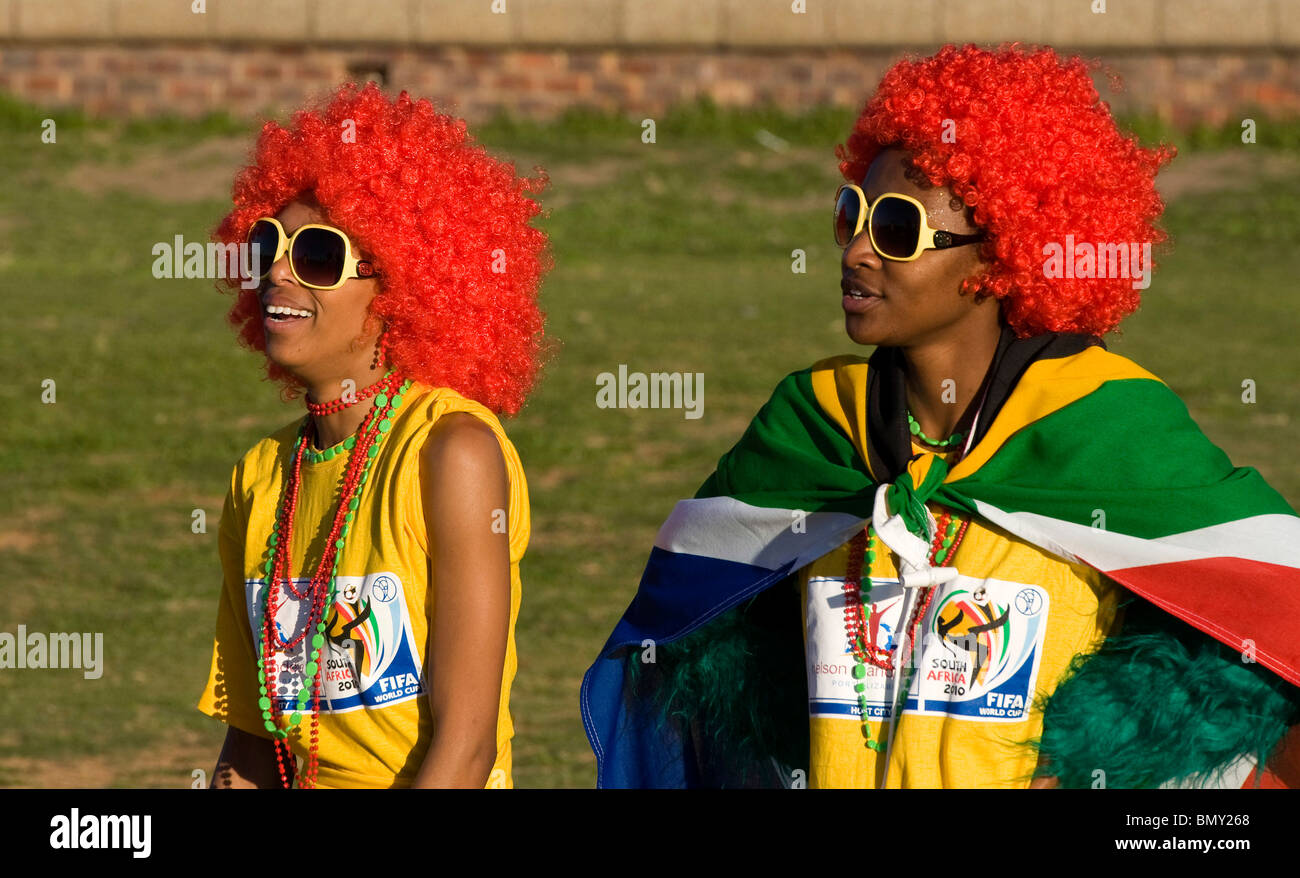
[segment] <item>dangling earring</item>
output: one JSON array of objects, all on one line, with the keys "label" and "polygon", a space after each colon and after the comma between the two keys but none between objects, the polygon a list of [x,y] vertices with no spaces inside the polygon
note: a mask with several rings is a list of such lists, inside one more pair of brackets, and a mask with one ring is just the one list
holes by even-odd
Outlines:
[{"label": "dangling earring", "polygon": [[387,330],[385,329],[381,334],[377,342],[373,359],[370,368],[373,371],[378,369],[380,364],[387,359]]}]

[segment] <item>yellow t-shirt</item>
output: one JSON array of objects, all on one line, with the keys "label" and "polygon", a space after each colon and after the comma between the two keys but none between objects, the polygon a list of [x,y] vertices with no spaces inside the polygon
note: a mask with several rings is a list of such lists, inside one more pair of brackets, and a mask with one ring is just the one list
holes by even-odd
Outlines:
[{"label": "yellow t-shirt", "polygon": [[[530,524],[526,482],[518,454],[491,411],[447,388],[435,388],[416,382],[406,392],[360,492],[355,518],[338,561],[337,598],[327,615],[319,738],[318,787],[409,787],[421,765],[435,726],[427,690],[426,643],[435,608],[420,479],[420,454],[432,425],[444,414],[464,411],[484,421],[498,437],[509,480],[510,617],[497,727],[497,754],[487,787],[512,787],[509,690],[517,668],[514,630],[522,593],[518,566],[529,540]],[[260,624],[268,544],[280,500],[281,489],[301,423],[301,418],[256,444],[235,466],[220,526],[220,552],[224,573],[209,682],[198,709],[244,731],[269,738],[260,707],[254,627]],[[305,456],[290,549],[295,586],[301,591],[320,561],[349,454],[340,452],[333,459],[312,463]],[[280,711],[292,713],[310,647],[306,640],[295,652],[277,655],[276,668],[293,671],[281,693]],[[292,638],[306,625],[308,606],[282,587],[277,623]],[[288,738],[298,759],[306,759],[311,714],[305,713],[300,728]]]},{"label": "yellow t-shirt", "polygon": [[[853,678],[854,661],[845,630],[843,585],[849,554],[848,543],[800,570],[810,714],[810,788],[893,788],[1027,788],[1037,760],[1032,749],[1017,745],[1042,734],[1042,713],[1034,706],[1060,682],[1075,655],[1094,651],[1113,626],[1119,587],[1091,568],[1052,556],[1000,529],[972,521],[954,555],[944,565],[958,568],[959,579],[938,587],[920,624],[916,664],[884,774],[886,755],[865,746],[859,698],[866,695],[871,738],[884,742],[898,685],[882,670],[867,664],[865,679]],[[897,580],[897,556],[875,538],[867,634],[881,649],[889,649],[900,634],[905,596]],[[938,519],[941,510],[932,504],[929,511]]]}]

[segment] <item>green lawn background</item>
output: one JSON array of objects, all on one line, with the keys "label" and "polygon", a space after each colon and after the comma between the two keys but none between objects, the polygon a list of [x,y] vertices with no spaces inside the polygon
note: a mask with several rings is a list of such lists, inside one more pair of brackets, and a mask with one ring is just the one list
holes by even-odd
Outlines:
[{"label": "green lawn background", "polygon": [[[195,769],[210,770],[225,729],[193,708],[206,679],[220,576],[215,534],[231,466],[252,443],[300,414],[264,382],[255,356],[239,348],[222,318],[230,302],[207,281],[153,279],[151,247],[158,241],[203,240],[225,209],[230,178],[255,129],[228,119],[111,124],[56,113],[57,141],[40,142],[42,111],[2,101],[0,115],[0,285],[5,343],[0,349],[0,402],[8,416],[0,430],[0,630],[104,632],[105,674],[88,681],[76,670],[0,670],[0,785],[189,786]],[[477,129],[481,141],[525,170],[546,166],[553,184],[541,197],[556,264],[542,292],[556,354],[524,411],[505,425],[525,463],[532,496],[533,540],[523,565],[524,599],[517,630],[520,668],[512,693],[517,786],[591,786],[595,772],[576,704],[581,676],[630,599],[657,527],[677,499],[691,494],[783,375],[825,356],[856,350],[843,333],[838,288],[838,254],[829,239],[829,200],[839,180],[832,149],[852,120],[847,110],[821,110],[799,119],[771,111],[723,112],[702,104],[658,120],[655,143],[643,143],[640,120],[576,113],[549,125],[500,120]],[[1287,443],[1300,413],[1296,316],[1300,203],[1296,125],[1261,125],[1260,144],[1242,145],[1235,129],[1175,132],[1145,120],[1130,120],[1146,137],[1167,136],[1184,151],[1166,174],[1173,183],[1166,223],[1174,239],[1140,311],[1107,343],[1165,379],[1237,465],[1254,465],[1294,506],[1300,495],[1300,466]],[[623,363],[631,370],[704,373],[704,417],[686,420],[680,410],[602,410],[595,406],[596,376]],[[41,404],[42,380],[57,381],[57,404]],[[207,534],[191,533],[191,510],[206,510]],[[806,252],[806,273],[790,271],[795,248]],[[1255,381],[1257,402],[1242,403],[1242,381]]]}]

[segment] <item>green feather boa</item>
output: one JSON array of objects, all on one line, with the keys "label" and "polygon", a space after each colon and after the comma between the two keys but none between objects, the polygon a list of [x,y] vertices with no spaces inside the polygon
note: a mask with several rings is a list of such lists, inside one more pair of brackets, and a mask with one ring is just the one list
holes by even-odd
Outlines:
[{"label": "green feather boa", "polygon": [[1065,679],[1044,703],[1044,733],[1036,745],[1044,762],[1037,774],[1055,776],[1062,787],[1150,788],[1199,776],[1201,781],[1216,779],[1239,755],[1250,754],[1261,765],[1298,716],[1297,689],[1266,669],[1147,602],[1135,599],[1127,608],[1122,633],[1107,639],[1096,654],[1076,656]]}]

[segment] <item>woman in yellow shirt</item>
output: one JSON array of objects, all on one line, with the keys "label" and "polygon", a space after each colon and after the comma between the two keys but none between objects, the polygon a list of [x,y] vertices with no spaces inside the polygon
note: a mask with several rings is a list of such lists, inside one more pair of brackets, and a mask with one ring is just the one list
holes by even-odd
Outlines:
[{"label": "woman in yellow shirt", "polygon": [[344,86],[322,107],[297,113],[289,127],[266,123],[253,162],[236,179],[233,208],[215,234],[222,243],[248,245],[230,318],[245,345],[265,355],[268,376],[282,383],[286,399],[305,391],[309,413],[256,444],[235,466],[220,526],[223,575],[210,679],[198,706],[230,726],[214,777],[214,786],[387,787],[511,787],[509,690],[516,670],[514,631],[521,591],[518,566],[529,539],[528,495],[522,467],[495,414],[517,412],[536,375],[543,331],[536,290],[548,265],[545,235],[528,224],[540,209],[527,195],[541,187],[490,156],[468,136],[464,123],[406,95],[390,100],[373,84]]}]

